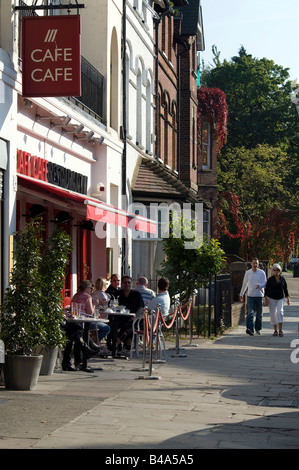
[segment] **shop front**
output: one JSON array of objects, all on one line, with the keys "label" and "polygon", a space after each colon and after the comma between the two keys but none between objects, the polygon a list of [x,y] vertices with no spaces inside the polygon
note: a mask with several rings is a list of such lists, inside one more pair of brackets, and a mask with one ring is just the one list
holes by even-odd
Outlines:
[{"label": "shop front", "polygon": [[[111,240],[106,236],[107,225],[112,225],[123,228],[144,231],[155,231],[155,224],[145,218],[110,205],[98,199],[88,196],[89,178],[87,174],[79,173],[21,149],[17,149],[17,172],[16,223],[17,230],[22,230],[27,222],[34,218],[40,218],[44,227],[44,238],[50,236],[55,224],[62,225],[72,238],[73,248],[66,275],[63,295],[64,299],[64,305],[69,305],[71,299],[81,281],[85,279],[94,280],[99,276],[110,277],[113,271],[113,258],[110,245]],[[75,167],[82,168],[82,164]]]}]

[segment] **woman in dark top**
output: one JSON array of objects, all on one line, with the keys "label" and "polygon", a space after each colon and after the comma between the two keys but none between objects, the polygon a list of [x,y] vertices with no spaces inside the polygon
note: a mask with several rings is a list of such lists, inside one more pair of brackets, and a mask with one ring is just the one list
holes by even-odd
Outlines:
[{"label": "woman in dark top", "polygon": [[[284,297],[286,297],[288,306],[290,303],[290,298],[288,292],[287,284],[285,278],[281,274],[281,268],[279,264],[274,264],[272,269],[273,275],[268,279],[265,290],[265,305],[269,304],[270,320],[274,328],[273,336],[283,336],[282,327],[283,319],[284,301]],[[279,333],[277,330],[277,324],[279,328]]]}]

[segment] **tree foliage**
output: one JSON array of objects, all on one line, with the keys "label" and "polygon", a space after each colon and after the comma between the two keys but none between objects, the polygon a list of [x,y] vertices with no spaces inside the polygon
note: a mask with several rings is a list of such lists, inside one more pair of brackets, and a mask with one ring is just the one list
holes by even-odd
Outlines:
[{"label": "tree foliage", "polygon": [[[201,237],[196,231],[196,227],[193,221],[187,220],[182,216],[172,222],[170,226],[170,236],[163,239],[163,250],[167,258],[162,263],[161,270],[157,273],[170,279],[170,291],[172,295],[186,292],[188,297],[198,286],[196,282],[209,279],[209,277],[222,272],[225,266],[225,254],[218,240]],[[187,248],[191,240],[193,248]]]},{"label": "tree foliage", "polygon": [[17,233],[15,247],[13,255],[14,263],[11,274],[10,285],[6,290],[1,309],[0,337],[4,341],[6,352],[13,354],[32,354],[38,345],[51,346],[62,346],[65,342],[65,334],[61,327],[62,319],[62,296],[63,280],[71,247],[71,239],[64,230],[56,226],[51,237],[44,243],[43,238],[43,228],[37,219],[27,224],[24,230]]},{"label": "tree foliage", "polygon": [[228,106],[228,139],[218,160],[219,210],[219,235],[226,252],[236,252],[246,258],[255,255],[264,258],[286,260],[294,248],[295,240],[298,235],[298,221],[299,207],[298,203],[299,163],[299,127],[291,97],[292,83],[288,80],[289,76],[288,70],[265,58],[261,59],[253,58],[242,46],[238,54],[229,61],[221,61],[219,52],[214,47],[214,68],[205,71],[204,75],[205,85],[209,87],[218,87],[225,92]]},{"label": "tree foliage", "polygon": [[228,139],[227,146],[232,147],[239,147],[254,148],[259,144],[267,144],[273,146],[284,143],[287,147],[298,129],[295,117],[295,110],[291,100],[292,85],[289,76],[288,70],[266,58],[258,59],[247,53],[242,46],[238,55],[232,58],[230,62],[225,60],[221,63],[219,59],[216,66],[206,76],[206,87],[219,87],[226,95],[229,113],[228,122]]}]

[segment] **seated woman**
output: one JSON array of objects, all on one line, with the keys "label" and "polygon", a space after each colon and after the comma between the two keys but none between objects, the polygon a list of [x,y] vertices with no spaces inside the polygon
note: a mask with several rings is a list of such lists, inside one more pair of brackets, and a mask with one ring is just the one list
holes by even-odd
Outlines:
[{"label": "seated woman", "polygon": [[[110,299],[110,295],[105,292],[107,285],[107,280],[101,277],[96,280],[95,285],[95,291],[92,295],[93,306],[107,306]],[[102,339],[109,335],[111,329],[109,325],[101,322],[97,322],[97,324],[91,324],[91,328],[97,329],[99,344]],[[102,348],[101,350],[101,354],[107,354],[111,352],[107,350]],[[105,313],[101,313],[101,318],[106,318]]]},{"label": "seated woman", "polygon": [[[100,348],[96,344],[91,341],[89,343],[90,347],[89,347],[85,338],[83,338],[84,331],[82,323],[75,323],[67,322],[65,326],[66,335],[68,340],[64,352],[62,364],[62,370],[71,371],[77,370],[71,366],[71,357],[73,342],[74,344],[74,353],[75,367],[81,363],[81,353],[84,353],[87,359],[100,352]],[[91,281],[83,281],[80,285],[77,292],[73,297],[71,302],[81,303],[81,311],[89,315],[93,315],[94,311],[91,294],[93,288]]]}]

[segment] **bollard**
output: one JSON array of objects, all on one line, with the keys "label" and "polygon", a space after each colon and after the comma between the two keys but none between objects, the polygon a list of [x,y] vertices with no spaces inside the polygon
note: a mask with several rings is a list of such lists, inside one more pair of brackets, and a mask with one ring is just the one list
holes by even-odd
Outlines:
[{"label": "bollard", "polygon": [[200,346],[198,344],[194,344],[192,343],[193,331],[193,301],[191,296],[189,299],[189,302],[191,306],[190,313],[189,330],[189,343],[182,345],[185,347],[196,347]]},{"label": "bollard", "polygon": [[179,307],[177,310],[176,327],[176,353],[170,356],[173,357],[187,357],[187,354],[180,354],[179,351],[180,350],[179,345],[179,339],[178,322],[178,317]]},{"label": "bollard", "polygon": [[149,315],[151,316],[150,329],[150,336],[149,355],[149,375],[147,376],[140,376],[139,379],[150,380],[156,380],[161,378],[158,376],[152,376],[152,354],[153,334],[153,325],[154,311],[149,311]]},{"label": "bollard", "polygon": [[[160,307],[162,306],[159,304],[156,306],[158,307],[157,311],[157,315],[159,315],[157,325],[156,335],[155,354],[155,358],[153,361],[153,363],[165,363],[166,361],[165,359],[159,358],[158,359],[158,354],[159,344],[160,346],[160,356],[162,353],[162,348],[159,336],[159,334],[161,326],[160,314],[161,310]],[[165,358],[165,353],[164,356]]]},{"label": "bollard", "polygon": [[146,347],[146,333],[148,322],[148,314],[149,310],[146,306],[143,310],[144,317],[143,334],[143,356],[142,367],[140,368],[134,368],[130,370],[133,371],[147,371],[150,369],[146,367],[145,366]]}]

